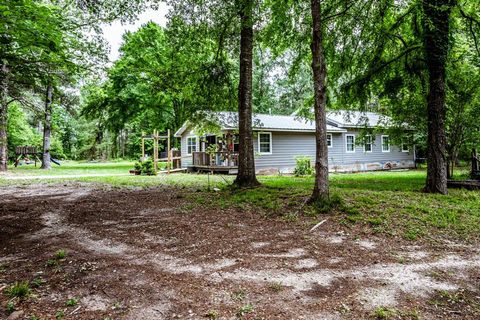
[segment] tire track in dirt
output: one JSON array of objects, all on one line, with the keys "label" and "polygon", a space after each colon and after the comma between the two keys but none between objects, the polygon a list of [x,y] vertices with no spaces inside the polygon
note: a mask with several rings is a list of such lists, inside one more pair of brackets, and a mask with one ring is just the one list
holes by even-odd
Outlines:
[{"label": "tire track in dirt", "polygon": [[[264,286],[274,283],[280,283],[288,288],[290,293],[283,293],[284,300],[293,299],[294,295],[302,295],[301,303],[309,303],[307,292],[320,287],[327,288],[337,285],[339,281],[361,284],[354,297],[366,310],[371,310],[379,306],[395,306],[400,296],[406,293],[420,297],[427,297],[436,290],[455,290],[459,287],[450,281],[435,279],[428,275],[430,271],[439,269],[449,271],[453,270],[460,274],[470,269],[480,267],[480,256],[474,247],[470,252],[477,252],[468,258],[453,254],[445,253],[428,261],[411,261],[400,263],[377,263],[356,268],[333,269],[322,267],[306,248],[293,246],[286,252],[276,247],[273,252],[252,254],[248,258],[263,267],[253,268],[241,267],[239,262],[235,259],[218,258],[208,263],[195,263],[187,257],[177,257],[159,250],[155,252],[116,240],[100,236],[85,228],[70,224],[66,220],[66,209],[63,201],[67,204],[89,196],[94,189],[81,191],[77,188],[71,188],[56,194],[59,200],[55,209],[44,213],[42,217],[44,228],[28,236],[29,240],[46,240],[60,236],[80,247],[97,255],[108,255],[126,262],[131,265],[150,268],[177,276],[186,275],[214,284],[223,283],[240,283],[247,282],[257,285]],[[134,310],[126,316],[130,319],[157,319],[166,315],[172,310],[175,300],[182,299],[170,290],[164,294],[162,300],[154,304],[139,304],[134,306]],[[291,266],[301,266],[295,270],[264,262],[282,260],[292,261]],[[363,250],[374,250],[377,246],[374,241],[356,241]],[[419,247],[409,254],[414,258],[421,259],[431,254]],[[148,210],[126,218],[141,221],[150,219]],[[251,241],[251,245],[254,250],[271,247],[272,243]],[[354,244],[343,238],[341,242],[335,241],[334,245],[342,246]],[[170,208],[155,208],[167,214]],[[115,224],[108,224],[105,228],[115,228]],[[325,243],[331,243],[331,239],[325,237]],[[332,315],[322,314],[326,318]],[[45,190],[44,195],[50,194]],[[146,274],[148,284],[149,275]],[[29,192],[25,196],[31,196]]]}]

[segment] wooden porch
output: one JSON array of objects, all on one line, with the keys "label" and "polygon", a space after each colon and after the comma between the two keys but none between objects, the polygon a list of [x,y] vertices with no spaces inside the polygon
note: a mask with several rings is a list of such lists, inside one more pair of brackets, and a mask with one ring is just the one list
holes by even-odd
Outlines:
[{"label": "wooden porch", "polygon": [[221,173],[232,174],[236,174],[238,170],[238,153],[234,152],[227,151],[215,152],[205,152],[193,152],[192,155],[193,159],[190,169],[194,171],[200,172]]}]

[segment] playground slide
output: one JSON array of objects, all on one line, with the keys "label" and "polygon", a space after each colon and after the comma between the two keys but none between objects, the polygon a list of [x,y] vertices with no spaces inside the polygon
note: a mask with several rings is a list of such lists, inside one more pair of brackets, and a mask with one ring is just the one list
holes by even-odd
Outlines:
[{"label": "playground slide", "polygon": [[60,161],[56,159],[52,158],[50,159],[51,161],[52,162],[59,166],[61,165]]}]

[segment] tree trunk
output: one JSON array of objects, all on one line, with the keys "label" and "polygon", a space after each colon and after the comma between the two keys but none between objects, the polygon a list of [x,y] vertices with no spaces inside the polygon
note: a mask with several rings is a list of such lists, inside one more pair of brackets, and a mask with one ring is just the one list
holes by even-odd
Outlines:
[{"label": "tree trunk", "polygon": [[43,156],[41,169],[51,169],[50,153],[51,135],[51,126],[52,106],[52,102],[53,88],[50,84],[47,87],[45,99],[45,117],[43,137]]},{"label": "tree trunk", "polygon": [[316,145],[316,153],[315,168],[316,172],[315,179],[315,183],[311,199],[311,202],[329,198],[328,165],[327,129],[326,118],[326,76],[327,72],[323,44],[323,29],[320,8],[320,0],[311,0],[311,11],[313,23],[311,48],[312,56],[312,66],[314,85],[314,107],[316,131],[315,133]]},{"label": "tree trunk", "polygon": [[253,187],[259,185],[255,173],[254,153],[253,146],[252,115],[252,98],[253,44],[253,23],[252,19],[253,5],[253,0],[244,0],[242,9],[240,15],[241,20],[240,77],[238,94],[239,132],[239,144],[238,173],[234,183],[238,187]]},{"label": "tree trunk", "polygon": [[424,42],[429,75],[429,91],[427,99],[428,126],[427,153],[427,178],[425,192],[447,194],[447,174],[446,143],[445,120],[446,116],[445,91],[446,62],[449,49],[449,23],[451,8],[453,4],[452,0],[423,0],[423,8],[425,16],[425,31]]},{"label": "tree trunk", "polygon": [[8,73],[6,65],[2,63],[0,71],[0,172],[4,172],[7,171],[8,152],[7,143],[7,113],[8,105],[7,98],[8,93],[7,84],[7,73]]}]

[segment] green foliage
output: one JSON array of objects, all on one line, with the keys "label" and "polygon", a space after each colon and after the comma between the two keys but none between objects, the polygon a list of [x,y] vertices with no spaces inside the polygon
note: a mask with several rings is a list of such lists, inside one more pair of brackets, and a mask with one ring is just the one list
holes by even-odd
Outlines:
[{"label": "green foliage", "polygon": [[156,175],[156,171],[154,167],[154,163],[150,158],[149,160],[143,161],[141,164],[141,175],[152,176],[152,175]]},{"label": "green foliage", "polygon": [[46,266],[49,267],[53,267],[58,265],[58,261],[54,259],[49,259],[48,261],[47,259]]},{"label": "green foliage", "polygon": [[67,251],[65,249],[62,249],[58,250],[55,254],[55,259],[60,260],[65,259],[67,255]]},{"label": "green foliage", "polygon": [[38,287],[42,286],[45,282],[45,280],[44,280],[40,277],[35,277],[37,278],[33,278],[35,279],[31,281],[33,282],[31,282],[33,286],[38,288]]},{"label": "green foliage", "polygon": [[14,312],[15,310],[15,303],[12,301],[8,301],[7,304],[6,308],[7,314],[10,314]]},{"label": "green foliage", "polygon": [[[124,41],[120,49],[122,55],[108,71],[108,79],[101,83],[91,83],[83,88],[83,114],[89,119],[94,119],[99,122],[99,127],[110,131],[115,134],[127,128],[129,132],[126,143],[129,147],[127,153],[129,157],[134,157],[140,143],[139,138],[141,131],[152,132],[155,128],[164,133],[169,129],[176,130],[187,120],[196,121],[194,114],[198,111],[232,108],[235,97],[231,97],[233,64],[223,55],[216,56],[215,43],[208,35],[173,16],[165,29],[152,22],[147,23],[134,33],[129,32],[124,35]],[[147,142],[146,147],[147,153],[151,153],[152,146]]]},{"label": "green foliage", "polygon": [[397,313],[395,309],[393,309],[382,307],[377,307],[374,312],[374,316],[378,319],[390,319],[394,317]]},{"label": "green foliage", "polygon": [[139,162],[135,162],[134,166],[134,170],[139,171],[143,170],[142,169],[142,163],[138,161]]},{"label": "green foliage", "polygon": [[249,304],[247,304],[239,308],[239,310],[237,312],[237,316],[242,317],[245,315],[254,311],[253,305]]},{"label": "green foliage", "polygon": [[338,210],[342,211],[346,209],[345,201],[342,198],[339,194],[333,194],[328,198],[324,199],[320,199],[313,203],[313,206],[318,213],[328,213],[332,211],[333,210]]},{"label": "green foliage", "polygon": [[314,173],[314,169],[311,166],[311,158],[307,157],[297,157],[296,160],[296,166],[294,170],[295,177],[296,176],[302,176],[311,175]]},{"label": "green foliage", "polygon": [[58,310],[55,314],[55,319],[59,320],[64,318],[65,314],[66,313],[62,310]]},{"label": "green foliage", "polygon": [[42,136],[32,128],[27,117],[29,116],[22,109],[20,105],[16,103],[12,103],[8,109],[7,136],[9,144],[8,143],[9,158],[13,159],[15,156],[15,147],[20,146],[24,146],[26,145],[40,147],[42,144]]},{"label": "green foliage", "polygon": [[8,287],[4,290],[5,295],[10,298],[23,298],[27,297],[31,293],[29,281],[25,281],[19,282],[17,281],[12,285]]},{"label": "green foliage", "polygon": [[73,307],[71,306],[76,306],[78,303],[78,299],[74,298],[71,298],[66,301],[66,306]]},{"label": "green foliage", "polygon": [[210,319],[215,320],[219,318],[219,315],[217,311],[215,310],[212,310],[208,311],[205,315],[206,318]]}]

